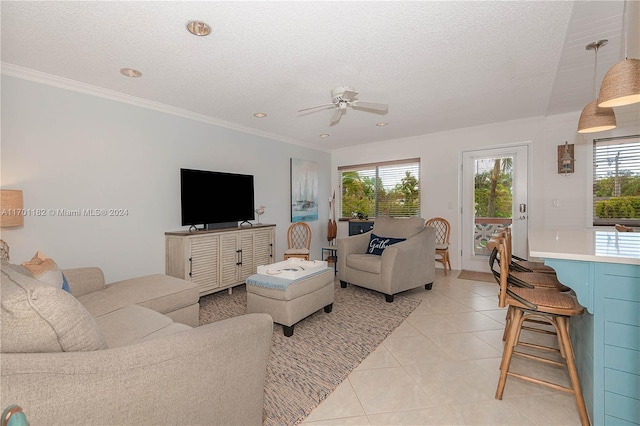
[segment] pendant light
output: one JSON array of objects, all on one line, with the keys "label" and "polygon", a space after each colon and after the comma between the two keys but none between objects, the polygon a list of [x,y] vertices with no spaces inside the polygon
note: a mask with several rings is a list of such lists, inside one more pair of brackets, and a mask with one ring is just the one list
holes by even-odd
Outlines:
[{"label": "pendant light", "polygon": [[587,50],[595,50],[595,60],[593,84],[594,92],[594,100],[585,106],[581,114],[578,125],[578,133],[590,133],[603,131],[612,129],[616,127],[616,119],[613,109],[609,107],[600,107],[597,105],[598,101],[597,86],[596,82],[597,74],[597,53],[599,48],[607,44],[608,40],[605,39],[590,43],[586,47]]},{"label": "pendant light", "polygon": [[625,59],[613,65],[607,72],[601,84],[600,95],[598,106],[603,107],[611,107],[628,105],[640,102],[640,59],[628,58],[627,53],[626,15],[627,3],[625,0],[623,11],[623,23],[624,53]]}]

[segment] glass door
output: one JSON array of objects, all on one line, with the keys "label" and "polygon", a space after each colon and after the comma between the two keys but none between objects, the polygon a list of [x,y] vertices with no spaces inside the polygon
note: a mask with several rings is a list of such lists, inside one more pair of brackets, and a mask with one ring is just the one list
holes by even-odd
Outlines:
[{"label": "glass door", "polygon": [[526,258],[528,209],[527,202],[527,145],[463,152],[462,180],[463,184],[462,195],[462,269],[477,271],[489,271],[487,241],[499,226],[511,226],[513,237],[513,253]]}]

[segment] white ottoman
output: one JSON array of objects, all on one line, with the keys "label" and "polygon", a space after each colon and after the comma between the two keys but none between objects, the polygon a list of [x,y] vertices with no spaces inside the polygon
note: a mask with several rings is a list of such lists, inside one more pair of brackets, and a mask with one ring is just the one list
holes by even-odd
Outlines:
[{"label": "white ottoman", "polygon": [[295,324],[323,307],[325,312],[330,313],[334,299],[334,274],[330,267],[314,274],[294,280],[290,280],[259,274],[255,274],[246,279],[247,303],[247,313],[266,313],[272,316],[273,321],[283,326],[285,336],[289,337],[293,335]]}]

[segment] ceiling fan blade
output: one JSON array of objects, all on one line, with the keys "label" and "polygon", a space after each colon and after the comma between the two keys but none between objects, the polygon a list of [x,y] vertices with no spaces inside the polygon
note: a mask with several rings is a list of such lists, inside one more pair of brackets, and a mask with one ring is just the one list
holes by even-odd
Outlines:
[{"label": "ceiling fan blade", "polygon": [[332,103],[328,103],[330,104],[325,104],[311,107],[305,108],[297,111],[300,112],[307,111],[313,109],[327,107],[332,107],[335,105]]},{"label": "ceiling fan blade", "polygon": [[336,110],[333,114],[330,121],[330,125],[332,126],[338,123],[340,120],[342,116],[343,112],[344,111],[340,109],[336,109]]},{"label": "ceiling fan blade", "polygon": [[385,113],[388,112],[388,104],[375,103],[369,102],[364,102],[357,100],[352,102],[352,107],[373,110],[383,112]]}]

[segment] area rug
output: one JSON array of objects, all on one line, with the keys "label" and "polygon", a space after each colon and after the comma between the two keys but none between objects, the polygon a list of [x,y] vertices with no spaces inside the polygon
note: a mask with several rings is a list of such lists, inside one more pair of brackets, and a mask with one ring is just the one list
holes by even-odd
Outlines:
[{"label": "area rug", "polygon": [[480,272],[474,271],[462,270],[458,276],[458,279],[472,280],[475,281],[488,282],[495,283],[495,280],[492,274],[487,272]]},{"label": "area rug", "polygon": [[[295,325],[294,335],[288,338],[284,336],[282,326],[275,324],[265,386],[264,424],[270,426],[298,425],[322,401],[420,304],[420,300],[397,294],[393,303],[387,303],[382,294],[354,286],[342,288],[336,283],[333,309],[330,314],[320,310]],[[200,298],[200,325],[209,323],[244,314],[246,306],[246,289],[244,285],[234,288],[231,295],[224,291]]]}]

